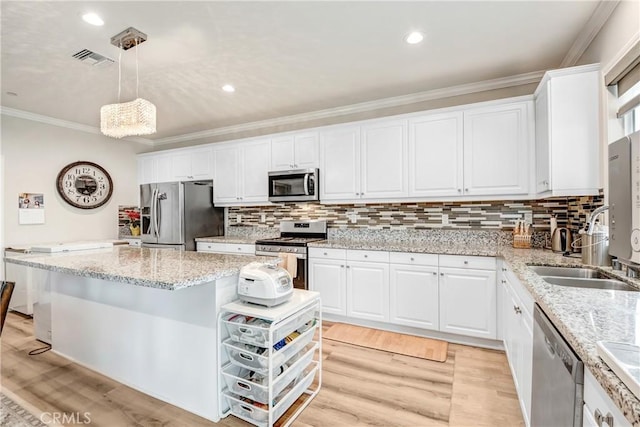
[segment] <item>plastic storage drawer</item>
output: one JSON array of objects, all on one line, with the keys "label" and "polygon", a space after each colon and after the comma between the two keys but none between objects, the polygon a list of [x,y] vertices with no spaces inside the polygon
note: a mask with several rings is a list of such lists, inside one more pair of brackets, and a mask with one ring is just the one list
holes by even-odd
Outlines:
[{"label": "plastic storage drawer", "polygon": [[282,340],[292,332],[301,329],[316,317],[316,310],[308,310],[292,317],[273,331],[273,343],[268,343],[269,336],[270,324],[265,320],[263,325],[255,325],[244,323],[240,323],[228,319],[237,318],[239,319],[245,317],[234,314],[227,316],[223,321],[232,340],[242,343],[263,347],[268,347]]},{"label": "plastic storage drawer", "polygon": [[[224,394],[230,406],[232,414],[244,420],[260,427],[266,427],[268,423],[269,409],[269,405],[263,405],[257,406],[239,396],[234,395],[227,391]],[[317,362],[314,362],[309,368],[303,379],[299,382],[279,400],[273,408],[273,422],[279,419],[313,382],[317,369]]]},{"label": "plastic storage drawer", "polygon": [[[262,375],[267,375],[269,367],[269,349],[258,348],[254,346],[235,342],[230,338],[222,343],[226,347],[230,362],[234,365],[254,371]],[[312,327],[281,349],[272,353],[273,360],[272,365],[274,368],[278,368],[306,346],[313,338],[316,328],[315,323]],[[259,350],[264,350],[263,354],[258,353]]]},{"label": "plastic storage drawer", "polygon": [[[236,394],[264,404],[269,404],[269,381],[268,376],[262,376],[264,379],[264,384],[251,381],[248,377],[253,371],[230,364],[222,372],[226,383],[229,390]],[[311,362],[317,347],[317,343],[306,347],[299,353],[291,359],[294,363],[289,367],[273,381],[273,396],[276,397],[293,381],[297,379]]]}]

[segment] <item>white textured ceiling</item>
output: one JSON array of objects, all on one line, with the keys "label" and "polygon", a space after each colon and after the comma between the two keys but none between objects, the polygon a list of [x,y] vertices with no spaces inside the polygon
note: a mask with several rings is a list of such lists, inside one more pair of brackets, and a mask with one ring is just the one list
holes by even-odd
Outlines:
[{"label": "white textured ceiling", "polygon": [[[384,98],[558,67],[597,6],[595,1],[554,1],[302,2],[111,1],[107,2],[57,1],[1,1],[1,38],[2,106],[98,127],[100,105],[117,102],[117,63],[103,68],[93,67],[70,57],[84,47],[117,60],[119,50],[110,44],[110,38],[131,25],[148,34],[148,41],[139,47],[140,96],[154,102],[158,109],[158,133],[149,138],[155,139]],[[123,101],[135,98],[135,54],[133,49],[123,53]],[[97,28],[81,21],[82,14],[92,10],[104,18],[105,25]],[[403,35],[417,28],[427,36],[421,45],[406,45]],[[231,95],[219,90],[224,83],[232,83],[238,90]],[[18,96],[7,96],[6,91],[16,92]]]}]

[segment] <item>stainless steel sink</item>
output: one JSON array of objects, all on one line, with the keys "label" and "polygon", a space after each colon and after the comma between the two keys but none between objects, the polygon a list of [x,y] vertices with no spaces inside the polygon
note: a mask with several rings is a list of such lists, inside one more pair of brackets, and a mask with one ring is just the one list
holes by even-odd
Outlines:
[{"label": "stainless steel sink", "polygon": [[537,266],[530,266],[530,269],[540,276],[568,277],[575,278],[586,278],[609,279],[609,277],[594,269],[586,268],[559,267]]},{"label": "stainless steel sink", "polygon": [[610,290],[635,291],[639,291],[636,288],[621,281],[610,279],[579,278],[573,277],[555,277],[543,276],[542,279],[549,283],[561,286],[586,288]]}]

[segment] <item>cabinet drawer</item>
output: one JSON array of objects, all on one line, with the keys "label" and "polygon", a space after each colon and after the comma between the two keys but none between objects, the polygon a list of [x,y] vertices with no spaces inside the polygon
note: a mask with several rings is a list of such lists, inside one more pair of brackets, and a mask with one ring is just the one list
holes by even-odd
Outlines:
[{"label": "cabinet drawer", "polygon": [[316,258],[333,259],[346,260],[346,249],[322,248],[317,248],[309,247],[308,250],[310,258]]},{"label": "cabinet drawer", "polygon": [[380,262],[389,263],[389,252],[383,251],[352,250],[348,250],[347,253],[347,260],[352,261]]},{"label": "cabinet drawer", "polygon": [[197,242],[197,251],[205,252],[224,253],[250,254],[251,255],[255,254],[255,245],[247,244],[214,243],[202,242]]},{"label": "cabinet drawer", "polygon": [[493,257],[469,256],[450,255],[439,255],[439,263],[440,267],[465,268],[477,269],[496,270],[496,259]]},{"label": "cabinet drawer", "polygon": [[613,417],[613,423],[610,425],[617,427],[631,427],[631,425],[620,410],[611,399],[604,389],[600,385],[589,369],[585,369],[584,376],[584,400],[585,404],[591,412],[592,416],[597,409],[604,416],[608,415]]},{"label": "cabinet drawer", "polygon": [[391,252],[389,257],[390,263],[399,264],[421,265],[432,266],[438,266],[438,255],[434,254],[411,253],[399,252]]}]

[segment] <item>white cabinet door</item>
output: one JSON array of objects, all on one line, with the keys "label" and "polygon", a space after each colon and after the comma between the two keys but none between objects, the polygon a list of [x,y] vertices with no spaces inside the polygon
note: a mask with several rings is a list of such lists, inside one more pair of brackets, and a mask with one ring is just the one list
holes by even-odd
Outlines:
[{"label": "white cabinet door", "polygon": [[316,259],[310,259],[308,268],[309,270],[310,290],[316,291],[320,293],[323,313],[342,315],[346,315],[346,269],[344,260]]},{"label": "white cabinet door", "polygon": [[551,190],[550,163],[550,145],[549,122],[549,86],[545,86],[539,93],[535,101],[535,136],[536,158],[536,192],[539,193]]},{"label": "white cabinet door", "polygon": [[161,155],[156,158],[156,178],[155,182],[171,182],[175,180],[172,170],[172,159],[171,155]]},{"label": "white cabinet door", "polygon": [[355,199],[360,197],[360,129],[356,126],[346,126],[323,131],[320,134],[321,146],[320,191],[320,200],[334,200]]},{"label": "white cabinet door", "polygon": [[297,169],[301,169],[318,168],[318,132],[304,132],[306,133],[296,134],[294,140],[294,167]]},{"label": "white cabinet door", "polygon": [[259,140],[259,141],[248,143],[242,146],[241,165],[241,181],[242,185],[239,197],[242,202],[268,202],[268,177],[270,153],[270,140]]},{"label": "white cabinet door", "polygon": [[293,134],[281,137],[273,138],[271,142],[271,170],[289,170],[294,169],[295,160],[294,157],[294,139]]},{"label": "white cabinet door", "polygon": [[156,182],[156,176],[157,158],[154,156],[145,156],[143,157],[138,157],[137,165],[138,167],[138,184],[143,184],[152,183]]},{"label": "white cabinet door", "polygon": [[496,272],[487,270],[448,268],[440,268],[439,288],[440,302],[440,331],[491,339],[496,339]]},{"label": "white cabinet door", "polygon": [[520,314],[521,325],[520,329],[521,339],[521,355],[520,378],[520,387],[519,392],[520,398],[524,403],[525,421],[525,425],[530,425],[532,389],[532,370],[533,332],[529,324],[522,319],[522,314]]},{"label": "white cabinet door", "polygon": [[527,194],[529,187],[529,109],[531,103],[527,102],[516,103],[479,108],[466,111],[464,117],[464,195],[478,195]]},{"label": "white cabinet door", "polygon": [[409,120],[409,144],[408,167],[409,197],[428,197],[461,195],[463,187],[463,116],[462,111],[444,114],[434,114],[416,118]]},{"label": "white cabinet door", "polygon": [[437,266],[421,266],[397,264],[390,264],[390,319],[392,323],[427,329],[438,330],[439,324],[438,271]]},{"label": "white cabinet door", "polygon": [[318,132],[305,132],[298,134],[288,135],[272,139],[271,152],[271,170],[277,170],[306,169],[318,167]]},{"label": "white cabinet door", "polygon": [[211,149],[190,149],[183,152],[177,152],[170,155],[172,163],[172,169],[173,179],[177,181],[182,181],[204,179],[211,179],[213,176],[211,168],[212,164],[211,159]]},{"label": "white cabinet door", "polygon": [[405,167],[407,154],[407,121],[403,120],[378,123],[362,127],[361,156],[361,197],[369,199],[406,197],[408,193],[407,188],[407,171]]},{"label": "white cabinet door", "polygon": [[347,316],[357,318],[380,321],[389,321],[389,267],[388,263],[355,262],[350,261],[347,265]]},{"label": "white cabinet door", "polygon": [[239,148],[236,146],[225,146],[227,147],[217,148],[214,152],[214,178],[213,182],[214,188],[213,198],[215,203],[235,203],[239,201],[240,176],[239,171],[240,166],[239,155]]}]

